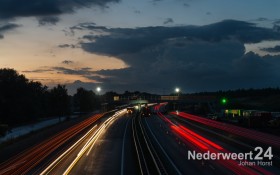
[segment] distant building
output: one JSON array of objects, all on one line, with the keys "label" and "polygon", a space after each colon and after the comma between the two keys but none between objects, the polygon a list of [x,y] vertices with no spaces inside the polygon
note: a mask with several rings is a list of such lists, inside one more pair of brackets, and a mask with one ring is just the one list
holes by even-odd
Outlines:
[{"label": "distant building", "polygon": [[163,101],[175,101],[179,100],[179,96],[161,96],[160,100]]},{"label": "distant building", "polygon": [[272,114],[271,112],[255,110],[251,110],[233,109],[225,109],[224,111],[224,115],[225,119],[230,120],[235,120],[247,127],[262,127],[267,125],[268,121],[272,119]]}]

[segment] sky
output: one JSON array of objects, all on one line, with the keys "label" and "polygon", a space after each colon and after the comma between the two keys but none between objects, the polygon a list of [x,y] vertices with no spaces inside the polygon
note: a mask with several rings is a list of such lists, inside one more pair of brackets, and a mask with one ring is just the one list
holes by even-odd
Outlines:
[{"label": "sky", "polygon": [[0,68],[12,68],[25,75],[28,79],[41,82],[50,87],[60,84],[65,84],[72,95],[78,87],[94,90],[100,85],[102,92],[111,91],[122,92],[127,90],[132,91],[143,91],[160,94],[172,93],[177,86],[183,93],[248,88],[280,87],[280,0],[142,0],[30,0],[26,1],[18,0],[0,0]]}]

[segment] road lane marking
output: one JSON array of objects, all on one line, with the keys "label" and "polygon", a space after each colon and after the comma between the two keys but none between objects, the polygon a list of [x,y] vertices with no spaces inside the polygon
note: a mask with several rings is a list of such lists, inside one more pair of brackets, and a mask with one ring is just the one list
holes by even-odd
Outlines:
[{"label": "road lane marking", "polygon": [[121,166],[121,175],[125,174],[124,173],[124,154],[125,140],[126,140],[125,137],[126,139],[127,127],[129,122],[129,118],[126,123],[125,132],[124,133],[122,147],[122,151]]},{"label": "road lane marking", "polygon": [[178,175],[179,174],[181,175],[184,173],[181,173],[181,172],[177,167],[169,156],[165,151],[164,149],[159,142],[155,136],[149,125],[146,120],[146,119],[144,120],[146,124],[147,125],[150,132],[154,139],[157,143],[164,154],[171,164],[176,171]]}]

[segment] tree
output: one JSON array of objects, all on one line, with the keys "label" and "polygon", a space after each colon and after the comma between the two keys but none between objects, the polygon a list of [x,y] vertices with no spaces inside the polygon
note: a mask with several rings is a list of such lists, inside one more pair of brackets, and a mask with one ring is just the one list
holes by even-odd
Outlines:
[{"label": "tree", "polygon": [[90,112],[96,109],[97,109],[98,105],[96,94],[91,90],[87,90],[81,87],[79,88],[78,88],[76,93],[73,98],[74,100],[74,104],[75,110],[78,110],[80,112]]},{"label": "tree", "polygon": [[18,72],[13,69],[9,69],[3,68],[5,69],[0,69],[0,122],[9,124],[10,125],[15,125],[23,122],[27,122],[36,119],[40,115],[41,115],[44,110],[42,108],[44,101],[45,96],[44,95],[45,90],[46,92],[47,87],[42,86],[42,84],[38,82],[33,82],[28,80],[24,75],[20,75]]},{"label": "tree", "polygon": [[65,85],[57,85],[56,87],[52,88],[49,92],[49,100],[51,108],[52,114],[53,115],[59,116],[59,117],[70,113],[70,98],[68,95],[67,89],[66,89]]}]

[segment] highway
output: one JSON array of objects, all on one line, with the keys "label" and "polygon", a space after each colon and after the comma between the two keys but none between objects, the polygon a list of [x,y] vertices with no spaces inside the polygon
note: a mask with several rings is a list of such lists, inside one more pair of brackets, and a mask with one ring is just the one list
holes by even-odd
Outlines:
[{"label": "highway", "polygon": [[131,141],[131,124],[132,120],[131,116],[126,115],[126,111],[122,111],[115,119],[108,123],[104,131],[96,142],[94,146],[85,153],[69,173],[74,175],[77,174],[137,174],[137,163],[134,157],[134,150],[133,145]]},{"label": "highway", "polygon": [[[247,129],[181,112],[162,113],[162,109],[165,104],[159,104],[152,107],[154,112],[150,117],[143,117],[142,113],[136,111],[129,115],[125,109],[123,109],[109,113],[97,114],[41,143],[10,159],[0,165],[0,175],[13,174],[69,174],[73,175],[78,174],[100,175],[113,174],[127,175],[140,174],[242,174],[280,174],[279,161],[279,146],[280,141],[279,137],[270,135]],[[212,160],[198,159],[194,160],[189,156],[190,152],[203,153],[211,153],[217,155],[220,153],[246,153],[253,150],[258,146],[265,148],[271,147],[273,155],[272,162],[273,166],[240,166],[238,160],[228,159],[230,160]]]}]

